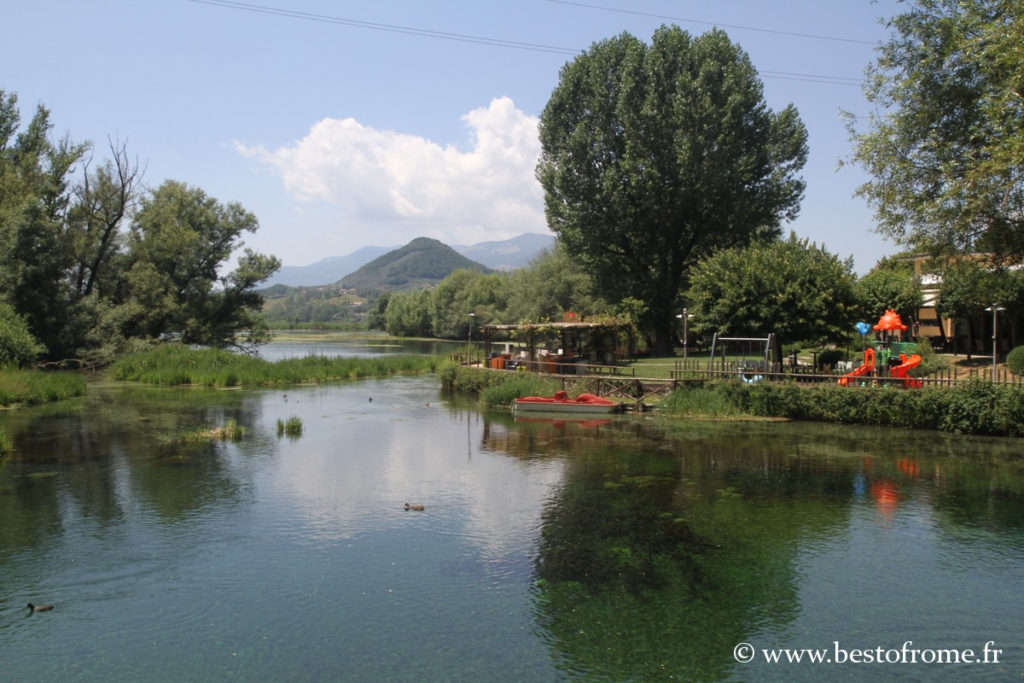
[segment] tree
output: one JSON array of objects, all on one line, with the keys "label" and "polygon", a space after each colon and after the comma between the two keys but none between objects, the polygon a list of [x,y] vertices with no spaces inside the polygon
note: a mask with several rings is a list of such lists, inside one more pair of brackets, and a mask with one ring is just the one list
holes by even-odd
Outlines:
[{"label": "tree", "polygon": [[[975,317],[994,301],[996,279],[990,271],[974,260],[970,259],[963,259],[947,265],[942,274],[942,279],[936,302],[936,309],[941,317],[962,318],[967,321],[968,332],[965,351],[969,360],[976,335],[975,324]],[[954,341],[954,352],[958,347],[960,341],[958,337]]]},{"label": "tree", "polygon": [[918,310],[923,304],[923,295],[920,279],[914,273],[913,265],[909,260],[896,257],[882,260],[873,270],[856,281],[856,292],[860,307],[859,314],[864,321],[873,323],[889,309],[895,310],[904,321],[917,320]]},{"label": "tree", "polygon": [[222,277],[217,272],[241,244],[241,235],[259,228],[255,216],[236,203],[222,204],[199,189],[174,181],[167,181],[143,199],[132,223],[128,240],[126,279],[129,305],[135,304],[136,314],[131,323],[130,336],[149,338],[177,335],[186,343],[218,346],[231,345],[246,347],[266,340],[266,328],[260,312],[264,298],[255,293],[255,285],[272,275],[280,266],[279,259],[245,250],[235,269]]},{"label": "tree", "polygon": [[879,109],[867,118],[867,131],[859,131],[857,118],[848,114],[848,128],[856,148],[852,160],[865,168],[872,178],[858,190],[874,206],[880,231],[901,243],[941,256],[976,251],[992,253],[997,262],[1024,258],[1024,5],[1017,0],[915,0],[911,9],[887,22],[894,35],[881,47],[878,59],[869,69],[865,95]]},{"label": "tree", "polygon": [[45,350],[40,343],[32,336],[27,324],[14,310],[10,305],[0,301],[0,369],[27,365]]},{"label": "tree", "polygon": [[51,356],[61,356],[66,345],[66,322],[69,317],[69,299],[65,287],[65,276],[73,264],[65,229],[65,220],[72,200],[71,171],[86,151],[87,145],[73,143],[66,137],[54,143],[48,138],[52,127],[47,109],[39,105],[30,123],[19,134],[20,117],[17,107],[17,96],[0,91],[0,298],[5,298],[28,327],[31,334],[49,350]]},{"label": "tree", "polygon": [[544,251],[532,260],[528,267],[510,272],[508,284],[509,292],[505,323],[534,323],[549,320],[561,320],[565,312],[572,312],[584,318],[607,312],[608,304],[593,294],[593,280],[566,251],[564,244],[557,242],[550,251]]},{"label": "tree", "polygon": [[391,294],[386,313],[386,331],[393,336],[403,336],[412,337],[429,336],[431,332],[430,310],[431,306],[431,294],[429,290],[419,290],[410,292],[395,292]]},{"label": "tree", "polygon": [[452,272],[432,290],[430,315],[433,332],[436,337],[458,339],[467,338],[471,328],[492,322],[505,310],[507,298],[503,281],[507,276],[496,274],[487,275],[474,270],[460,269]]},{"label": "tree", "polygon": [[562,68],[559,82],[540,118],[542,151],[536,174],[545,192],[547,222],[569,251],[593,275],[598,291],[613,301],[629,296],[647,303],[657,353],[670,353],[674,319],[689,269],[712,252],[778,236],[780,220],[795,218],[805,183],[796,176],[806,159],[806,131],[792,105],[775,114],[765,106],[761,83],[747,55],[720,30],[694,38],[677,27],[663,27],[654,34],[650,47],[627,33],[598,43]]},{"label": "tree", "polygon": [[[191,343],[251,345],[267,338],[260,310],[263,302],[253,288],[280,266],[277,259],[246,251],[239,259],[235,270],[221,277],[218,272],[240,243],[240,234],[257,229],[257,219],[236,204],[222,205],[199,190],[169,181],[138,203],[139,165],[130,160],[124,144],[110,141],[112,158],[93,167],[89,143],[72,143],[68,137],[53,142],[48,110],[38,106],[32,120],[21,130],[16,95],[0,92],[0,302],[11,306],[4,316],[9,339],[31,339],[18,361],[39,355],[50,361],[73,359],[85,363],[104,362],[122,350],[130,337],[155,338],[175,333]],[[130,232],[123,224],[134,214]]]},{"label": "tree", "polygon": [[852,260],[841,261],[823,248],[791,234],[788,240],[720,251],[699,264],[692,275],[692,284],[687,294],[694,317],[691,327],[695,332],[709,335],[715,331],[728,336],[765,337],[773,331],[780,343],[808,340],[823,341],[839,341],[846,338],[854,328],[857,301],[854,291],[854,280]]}]

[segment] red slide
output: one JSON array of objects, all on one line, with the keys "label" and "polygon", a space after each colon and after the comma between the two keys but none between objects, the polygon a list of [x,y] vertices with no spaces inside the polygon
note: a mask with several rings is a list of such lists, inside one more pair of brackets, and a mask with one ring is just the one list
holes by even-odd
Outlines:
[{"label": "red slide", "polygon": [[870,372],[874,369],[875,361],[875,350],[871,347],[867,347],[864,352],[864,360],[863,364],[851,372],[844,375],[838,380],[839,385],[843,386],[847,386],[852,379],[866,374]]},{"label": "red slide", "polygon": [[893,367],[890,372],[890,376],[904,379],[904,387],[909,388],[909,387],[920,388],[924,384],[919,380],[906,377],[909,370],[919,365],[922,359],[920,355],[912,353],[909,357],[904,354],[900,354],[901,364]]}]

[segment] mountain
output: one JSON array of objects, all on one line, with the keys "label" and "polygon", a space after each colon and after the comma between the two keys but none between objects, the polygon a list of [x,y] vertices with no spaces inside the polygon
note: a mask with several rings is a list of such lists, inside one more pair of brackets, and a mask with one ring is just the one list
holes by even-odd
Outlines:
[{"label": "mountain", "polygon": [[[285,285],[293,287],[325,285],[335,283],[380,256],[396,248],[368,246],[344,256],[327,257],[307,266],[284,266],[263,284],[262,288],[270,288],[276,285]],[[527,233],[508,240],[483,242],[475,245],[451,247],[458,253],[488,268],[496,270],[511,270],[526,266],[542,249],[550,249],[554,242],[553,236],[534,233]]]},{"label": "mountain", "polygon": [[463,256],[450,247],[437,240],[422,237],[415,239],[406,245],[376,258],[354,272],[343,277],[340,283],[343,288],[366,291],[373,290],[408,290],[436,284],[456,269],[467,269],[490,273],[489,268]]},{"label": "mountain", "polygon": [[393,247],[385,247],[367,246],[345,256],[337,256],[325,258],[306,266],[282,266],[262,287],[267,288],[277,285],[286,285],[295,287],[323,285],[336,282],[345,275],[354,271],[374,259],[390,251]]},{"label": "mountain", "polygon": [[452,246],[456,251],[464,256],[495,270],[512,270],[527,266],[534,257],[543,250],[553,248],[555,237],[549,234],[525,233],[509,240],[484,242],[468,246]]}]

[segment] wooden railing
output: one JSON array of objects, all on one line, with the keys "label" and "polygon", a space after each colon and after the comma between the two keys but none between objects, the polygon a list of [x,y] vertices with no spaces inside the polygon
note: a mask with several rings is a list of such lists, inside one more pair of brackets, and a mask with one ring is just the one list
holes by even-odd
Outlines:
[{"label": "wooden railing", "polygon": [[[784,365],[780,371],[764,371],[749,363],[716,363],[710,369],[706,360],[677,360],[668,378],[637,378],[636,367],[575,362],[513,360],[502,363],[502,368],[494,367],[492,359],[455,354],[451,358],[457,362],[511,372],[520,371],[563,376],[641,379],[645,382],[661,382],[673,384],[721,379],[742,379],[748,382],[760,381],[814,384],[838,383],[841,378],[849,374],[850,370],[834,370],[822,371],[810,366]],[[898,378],[881,375],[866,375],[849,378],[848,386],[875,385],[903,385],[906,378],[925,386],[954,386],[978,380],[1024,388],[1024,376],[1014,375],[1004,366],[997,368],[994,374],[990,366],[972,368],[966,372],[946,369],[921,377]]]},{"label": "wooden railing", "polygon": [[[731,379],[740,378],[750,382],[756,375],[767,381],[795,382],[799,384],[838,383],[841,378],[850,374],[850,370],[819,370],[810,366],[784,366],[780,372],[763,371],[742,363],[715,364],[715,369],[709,369],[706,362],[688,362],[677,361],[676,366],[671,372],[672,379],[685,380]],[[997,367],[994,374],[991,367],[985,366],[957,372],[952,369],[944,369],[925,376],[906,378],[921,382],[922,386],[953,386],[979,380],[1024,388],[1024,376],[1011,374],[1005,366]],[[849,378],[849,386],[884,384],[902,384],[905,378],[892,377],[882,374],[870,374]]]}]

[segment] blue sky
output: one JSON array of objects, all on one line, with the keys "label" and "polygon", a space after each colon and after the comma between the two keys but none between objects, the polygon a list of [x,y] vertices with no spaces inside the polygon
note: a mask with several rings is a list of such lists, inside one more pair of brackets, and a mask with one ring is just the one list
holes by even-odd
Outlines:
[{"label": "blue sky", "polygon": [[169,178],[197,186],[221,201],[238,201],[259,218],[261,228],[245,244],[295,267],[367,246],[399,246],[420,235],[457,245],[503,239],[525,232],[546,232],[540,188],[532,175],[538,151],[535,125],[565,62],[595,42],[626,31],[647,41],[661,24],[676,24],[696,35],[718,25],[747,51],[764,82],[766,100],[773,110],[794,103],[809,131],[810,156],[803,172],[808,187],[799,218],[786,227],[844,257],[853,256],[859,274],[897,248],[874,232],[872,211],[852,193],[865,179],[859,168],[836,166],[851,150],[839,111],[868,112],[858,81],[886,32],[877,20],[901,9],[894,0],[725,0],[713,3],[678,0],[379,0],[372,2],[313,0],[257,0],[248,4],[218,0],[23,0],[5,8],[0,51],[0,88],[18,95],[24,121],[39,102],[50,108],[56,133],[94,142],[97,159],[108,156],[108,138],[120,138],[145,169],[144,182],[153,188]]}]

